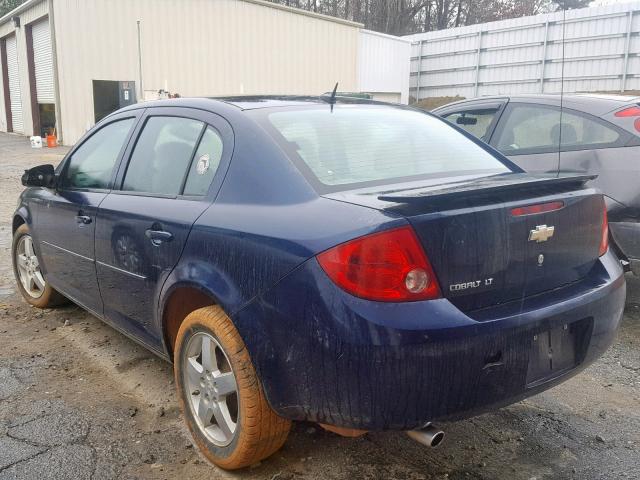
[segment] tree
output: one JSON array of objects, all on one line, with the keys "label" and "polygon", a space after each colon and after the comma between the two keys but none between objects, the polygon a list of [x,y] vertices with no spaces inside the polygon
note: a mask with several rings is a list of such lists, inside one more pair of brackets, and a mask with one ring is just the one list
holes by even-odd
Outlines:
[{"label": "tree", "polygon": [[587,7],[592,0],[269,0],[277,3],[298,6],[308,10],[362,23],[369,29],[389,34],[398,35],[429,31],[532,15],[559,10]]},{"label": "tree", "polygon": [[6,14],[20,5],[25,1],[27,0],[0,0],[0,17],[4,16]]},{"label": "tree", "polygon": [[[364,24],[366,28],[388,34],[399,35],[442,29],[538,14],[558,10],[566,10],[587,7],[593,0],[269,0],[273,2],[358,22]],[[0,16],[4,15],[27,0],[0,0]]]},{"label": "tree", "polygon": [[568,10],[588,7],[592,0],[555,0],[553,3],[556,7],[557,10]]}]

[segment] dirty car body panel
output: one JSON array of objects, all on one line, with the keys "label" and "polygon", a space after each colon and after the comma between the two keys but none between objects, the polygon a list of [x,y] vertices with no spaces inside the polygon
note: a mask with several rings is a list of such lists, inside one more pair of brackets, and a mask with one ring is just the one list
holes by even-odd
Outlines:
[{"label": "dirty car body panel", "polygon": [[[183,99],[132,106],[105,120],[72,150],[57,171],[60,178],[78,150],[93,134],[121,117],[134,118],[95,212],[94,248],[86,253],[97,286],[95,314],[169,360],[173,350],[165,313],[172,294],[184,286],[197,289],[229,314],[246,345],[272,408],[283,417],[369,430],[418,428],[436,419],[461,418],[517,401],[568,379],[599,357],[612,342],[624,308],[625,286],[622,269],[610,250],[602,251],[603,196],[585,184],[591,177],[529,175],[481,141],[433,116],[403,107],[352,99],[330,105],[316,97],[317,98]],[[427,276],[406,278],[417,297],[371,299],[365,291],[355,294],[328,273],[331,255],[364,239],[387,238],[391,231],[409,235],[432,269]],[[430,150],[427,172],[411,162],[420,141],[397,149],[406,120],[429,126],[437,137],[457,140]],[[147,165],[148,155],[136,156],[136,149],[143,149],[154,127],[153,155],[161,160],[168,150],[178,159],[181,151],[176,139],[193,138],[194,151],[185,157],[185,175],[159,175],[158,185],[153,181],[162,162]],[[44,198],[67,195],[64,190],[30,188],[24,191],[14,225],[27,221],[37,244],[42,231],[36,212]],[[40,247],[44,273],[55,289],[85,305],[54,272],[56,255]],[[199,146],[208,141],[219,151],[219,162],[199,154]],[[372,139],[386,141],[361,154],[371,161],[363,166],[358,148]],[[456,153],[462,147],[474,158],[456,170]],[[70,258],[65,265],[70,275],[86,266]],[[554,208],[515,214],[518,209],[545,204]],[[144,188],[126,177],[138,169]],[[198,195],[185,194],[195,178]],[[426,285],[434,288],[431,297],[420,296]],[[387,160],[396,153],[394,168],[386,171]],[[387,117],[400,127],[384,128]],[[385,256],[393,245],[373,253]],[[160,193],[177,185],[175,195]],[[334,139],[330,144],[320,140],[321,135]],[[208,177],[206,188],[196,183]]]}]

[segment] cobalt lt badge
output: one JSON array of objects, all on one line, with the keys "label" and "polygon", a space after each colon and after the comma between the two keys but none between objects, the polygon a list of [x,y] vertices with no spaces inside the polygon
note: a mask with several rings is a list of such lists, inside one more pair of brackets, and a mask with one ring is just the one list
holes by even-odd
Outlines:
[{"label": "cobalt lt badge", "polygon": [[555,226],[539,225],[535,229],[530,231],[529,237],[529,241],[536,241],[536,243],[546,242],[550,238],[554,235]]}]

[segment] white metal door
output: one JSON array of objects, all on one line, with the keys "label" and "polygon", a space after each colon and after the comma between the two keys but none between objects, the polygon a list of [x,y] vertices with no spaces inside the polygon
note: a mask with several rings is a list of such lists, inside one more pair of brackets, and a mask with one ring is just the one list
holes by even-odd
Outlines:
[{"label": "white metal door", "polygon": [[9,85],[11,112],[13,128],[13,132],[24,133],[24,128],[22,110],[21,93],[19,77],[17,46],[16,35],[6,38],[6,50]]},{"label": "white metal door", "polygon": [[32,28],[33,50],[36,84],[37,102],[42,104],[46,103],[51,104],[55,103],[53,75],[53,63],[49,22],[47,18],[44,20],[33,24]]}]

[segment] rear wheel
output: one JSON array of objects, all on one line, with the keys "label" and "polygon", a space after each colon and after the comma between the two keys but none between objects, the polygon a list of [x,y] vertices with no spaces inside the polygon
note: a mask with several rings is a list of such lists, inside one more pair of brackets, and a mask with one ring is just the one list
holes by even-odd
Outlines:
[{"label": "rear wheel", "polygon": [[195,442],[206,457],[215,464],[226,469],[237,469],[251,465],[271,455],[283,445],[289,433],[291,422],[278,416],[269,406],[245,345],[229,317],[216,305],[197,309],[187,316],[179,330],[174,351],[174,372],[182,410]]},{"label": "rear wheel", "polygon": [[27,302],[36,307],[41,308],[47,308],[61,304],[66,302],[66,299],[49,285],[46,281],[40,267],[40,262],[35,252],[33,241],[28,228],[26,224],[22,224],[15,232],[12,245],[12,254],[14,274],[17,281],[19,291]]}]

